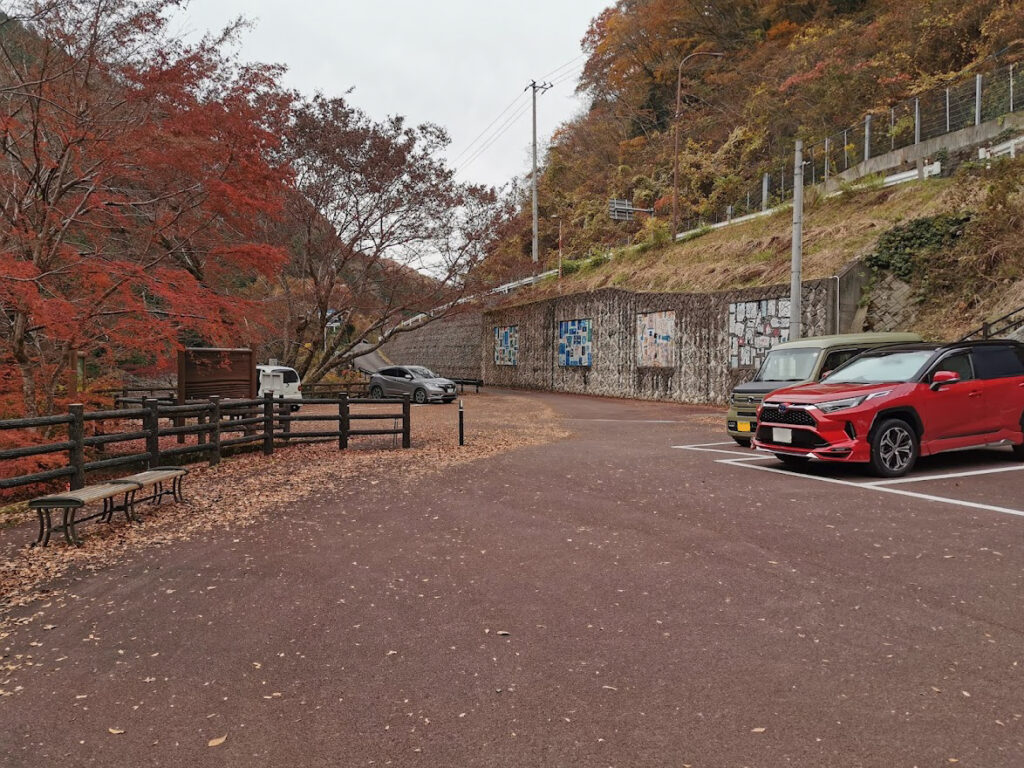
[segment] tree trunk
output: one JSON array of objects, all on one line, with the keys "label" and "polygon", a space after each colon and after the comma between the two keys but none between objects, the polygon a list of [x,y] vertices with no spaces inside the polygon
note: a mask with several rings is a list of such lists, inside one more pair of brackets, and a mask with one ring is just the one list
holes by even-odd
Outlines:
[{"label": "tree trunk", "polygon": [[26,331],[28,327],[28,316],[22,312],[15,312],[12,337],[12,352],[21,373],[25,416],[33,417],[38,415],[33,364],[26,352]]}]

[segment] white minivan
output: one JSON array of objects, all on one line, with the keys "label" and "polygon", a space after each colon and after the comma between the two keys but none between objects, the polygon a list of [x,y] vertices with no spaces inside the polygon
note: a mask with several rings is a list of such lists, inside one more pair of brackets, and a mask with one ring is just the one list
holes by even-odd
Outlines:
[{"label": "white minivan", "polygon": [[[295,369],[277,365],[257,365],[258,387],[257,396],[262,398],[265,392],[273,392],[276,398],[298,399],[302,398],[300,377]],[[298,410],[300,406],[292,403],[291,410]]]}]

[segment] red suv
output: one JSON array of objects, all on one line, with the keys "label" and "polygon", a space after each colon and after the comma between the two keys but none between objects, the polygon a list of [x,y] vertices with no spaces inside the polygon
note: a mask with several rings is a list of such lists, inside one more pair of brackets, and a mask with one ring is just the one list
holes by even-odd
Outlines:
[{"label": "red suv", "polygon": [[1024,344],[1007,340],[945,344],[911,344],[866,351],[828,374],[821,382],[780,389],[767,396],[758,411],[758,428],[753,444],[756,449],[773,453],[786,464],[797,465],[813,458],[830,461],[869,463],[876,474],[886,477],[899,477],[911,470],[919,456],[982,446],[1011,445],[1016,458],[1024,460]]}]

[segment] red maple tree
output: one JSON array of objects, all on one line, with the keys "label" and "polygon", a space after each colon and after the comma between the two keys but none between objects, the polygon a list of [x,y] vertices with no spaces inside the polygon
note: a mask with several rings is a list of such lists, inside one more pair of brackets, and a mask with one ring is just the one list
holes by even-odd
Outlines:
[{"label": "red maple tree", "polygon": [[262,239],[263,220],[278,213],[289,178],[288,165],[279,159],[278,142],[292,99],[278,87],[276,67],[235,65],[227,49],[238,26],[190,45],[168,34],[168,14],[179,4],[170,0],[113,0],[103,3],[69,1],[52,3],[23,2],[0,26],[0,363],[16,367],[21,387],[21,414],[52,409],[70,350],[83,351],[98,368],[111,370],[125,363],[158,365],[187,339],[215,344],[240,344],[259,338],[258,316],[248,290],[258,276],[270,277],[280,269],[286,254]]}]

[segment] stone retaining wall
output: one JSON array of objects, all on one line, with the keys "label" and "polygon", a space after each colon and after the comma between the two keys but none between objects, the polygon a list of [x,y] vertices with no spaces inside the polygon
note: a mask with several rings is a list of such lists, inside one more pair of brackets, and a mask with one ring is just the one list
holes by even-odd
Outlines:
[{"label": "stone retaining wall", "polygon": [[[734,384],[750,378],[768,348],[788,339],[788,286],[776,286],[712,294],[656,294],[607,289],[587,294],[575,294],[486,312],[483,316],[481,359],[482,378],[490,385],[645,399],[658,399],[700,403],[724,403]],[[829,279],[804,282],[802,311],[805,335],[821,335],[836,332],[836,280]],[[590,366],[568,366],[560,352],[559,324],[574,320],[590,320]],[[646,352],[640,338],[649,313],[675,313],[673,338],[649,342]],[[516,328],[517,347],[515,364],[496,364],[494,328]],[[652,357],[651,344],[660,344],[664,353],[657,364],[640,363],[644,357]]]}]

